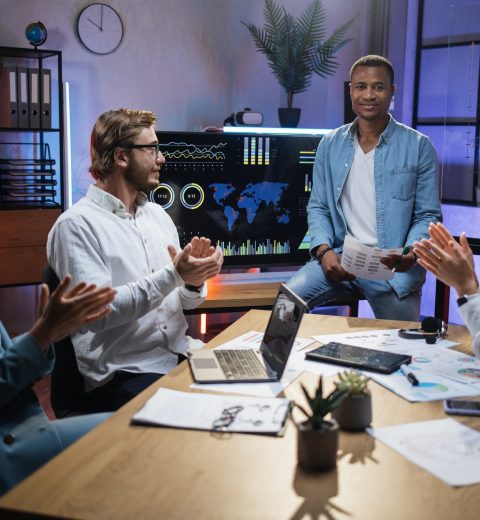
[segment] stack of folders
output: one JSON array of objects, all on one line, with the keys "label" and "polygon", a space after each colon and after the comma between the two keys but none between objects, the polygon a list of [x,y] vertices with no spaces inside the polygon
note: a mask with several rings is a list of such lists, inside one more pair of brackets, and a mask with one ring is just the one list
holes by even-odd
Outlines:
[{"label": "stack of folders", "polygon": [[0,71],[0,127],[5,128],[38,129],[52,129],[51,106],[51,70],[47,69],[7,66],[1,66]]},{"label": "stack of folders", "polygon": [[8,159],[0,158],[0,205],[3,207],[34,207],[57,206],[55,199],[57,193],[56,189],[57,182],[54,178],[56,171],[52,168],[56,161],[53,159]]},{"label": "stack of folders", "polygon": [[182,392],[161,387],[132,418],[132,423],[177,428],[204,430],[218,432],[232,432],[282,435],[291,409],[291,402],[285,398],[266,398],[235,396],[214,395],[202,393]]}]

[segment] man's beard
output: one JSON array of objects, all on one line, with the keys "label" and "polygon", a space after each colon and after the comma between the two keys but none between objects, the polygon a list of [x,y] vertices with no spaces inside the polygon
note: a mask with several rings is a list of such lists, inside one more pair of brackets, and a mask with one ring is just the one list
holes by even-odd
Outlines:
[{"label": "man's beard", "polygon": [[138,191],[149,191],[157,187],[160,183],[159,179],[155,180],[150,180],[151,168],[142,168],[135,164],[131,164],[125,171],[125,179],[132,187]]}]

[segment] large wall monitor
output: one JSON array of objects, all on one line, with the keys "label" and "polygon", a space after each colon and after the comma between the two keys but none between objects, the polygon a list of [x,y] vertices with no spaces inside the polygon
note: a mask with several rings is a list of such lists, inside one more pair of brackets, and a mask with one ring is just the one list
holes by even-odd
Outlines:
[{"label": "large wall monitor", "polygon": [[194,236],[207,236],[224,250],[224,267],[245,267],[301,264],[308,259],[309,239],[307,227],[306,208],[312,185],[312,173],[316,149],[322,135],[310,134],[283,135],[272,133],[212,133],[156,132],[166,162],[160,173],[160,185],[150,193],[150,200],[160,204],[170,215],[177,226],[182,247]]}]

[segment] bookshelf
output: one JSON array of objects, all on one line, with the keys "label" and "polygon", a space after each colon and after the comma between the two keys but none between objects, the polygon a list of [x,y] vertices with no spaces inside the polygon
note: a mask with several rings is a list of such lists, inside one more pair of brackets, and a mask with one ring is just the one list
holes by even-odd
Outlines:
[{"label": "bookshelf", "polygon": [[63,120],[62,58],[61,51],[22,48],[0,47],[0,269],[0,286],[28,285],[40,282],[43,267],[47,264],[45,247],[48,233],[65,206],[63,184],[64,159],[63,142],[64,135]]}]

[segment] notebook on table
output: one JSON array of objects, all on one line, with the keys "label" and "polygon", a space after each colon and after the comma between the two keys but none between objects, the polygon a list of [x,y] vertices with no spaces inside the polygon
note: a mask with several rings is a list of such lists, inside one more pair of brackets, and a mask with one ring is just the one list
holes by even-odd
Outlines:
[{"label": "notebook on table", "polygon": [[307,308],[306,303],[282,283],[277,296],[259,350],[253,349],[220,349],[212,350],[202,349],[189,352],[189,362],[194,380],[198,383],[219,383],[258,382],[279,381],[283,374],[303,316]]}]

